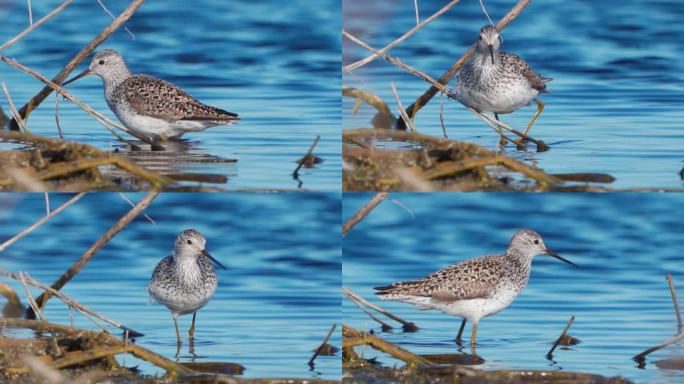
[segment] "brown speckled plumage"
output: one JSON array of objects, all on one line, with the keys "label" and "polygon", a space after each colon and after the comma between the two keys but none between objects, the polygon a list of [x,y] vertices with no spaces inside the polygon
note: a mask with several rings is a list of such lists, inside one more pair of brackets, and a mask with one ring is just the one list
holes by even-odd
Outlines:
[{"label": "brown speckled plumage", "polygon": [[133,110],[139,114],[169,120],[201,120],[216,121],[233,120],[237,119],[237,114],[225,111],[221,109],[209,106],[200,102],[181,89],[166,81],[143,74],[135,74],[127,78],[114,89],[113,99],[128,103]]},{"label": "brown speckled plumage", "polygon": [[552,79],[543,77],[534,72],[527,62],[515,54],[499,51],[501,40],[498,32],[493,26],[484,26],[480,32],[480,38],[476,43],[472,58],[463,66],[457,78],[457,82],[453,95],[460,103],[479,111],[486,111],[503,114],[512,112],[530,103],[538,94],[547,92],[546,83]]},{"label": "brown speckled plumage", "polygon": [[515,256],[509,257],[502,255],[490,255],[471,259],[460,262],[438,271],[420,280],[400,282],[388,286],[376,287],[377,295],[424,296],[443,301],[449,301],[464,300],[490,297],[495,291],[498,284],[505,281],[512,281],[520,290],[526,285],[529,275],[529,265]]}]

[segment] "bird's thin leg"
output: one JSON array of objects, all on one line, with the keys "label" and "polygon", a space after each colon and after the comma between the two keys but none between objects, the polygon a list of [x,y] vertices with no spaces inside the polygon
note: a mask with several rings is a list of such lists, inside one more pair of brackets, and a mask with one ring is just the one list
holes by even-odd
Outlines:
[{"label": "bird's thin leg", "polygon": [[[538,99],[536,98],[533,100],[537,103],[538,107],[536,111],[525,130],[523,132],[524,135],[527,135],[528,132],[539,116],[543,110],[545,105]],[[520,144],[523,142],[523,138],[522,137],[516,140],[516,144]]]},{"label": "bird's thin leg", "polygon": [[175,328],[177,336],[177,345],[180,347],[182,344],[182,340],[180,336],[179,328],[176,315],[172,315],[174,320]]},{"label": "bird's thin leg", "polygon": [[[501,146],[505,146],[506,144],[506,139],[504,136],[503,132],[503,128],[500,126],[498,126],[498,128],[500,136],[500,144]],[[499,119],[498,113],[494,113],[495,118],[497,121],[501,121]]]},{"label": "bird's thin leg", "polygon": [[472,349],[473,348],[474,350],[476,340],[476,336],[478,327],[478,321],[474,321],[472,330],[470,344]]},{"label": "bird's thin leg", "polygon": [[461,345],[462,341],[462,334],[464,330],[467,320],[464,318],[462,321],[459,331],[456,338],[456,343],[460,345]]},{"label": "bird's thin leg", "polygon": [[189,339],[190,353],[194,355],[194,337],[195,325],[196,313],[198,312],[194,312],[193,315],[192,322],[191,326],[189,330]]}]

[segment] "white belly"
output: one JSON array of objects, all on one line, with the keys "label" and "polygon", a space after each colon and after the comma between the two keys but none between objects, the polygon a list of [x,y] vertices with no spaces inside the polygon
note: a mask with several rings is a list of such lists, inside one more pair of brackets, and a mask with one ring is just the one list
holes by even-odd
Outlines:
[{"label": "white belly", "polygon": [[164,141],[171,138],[178,138],[187,132],[198,132],[214,126],[221,125],[222,123],[207,121],[179,120],[172,121],[143,115],[137,113],[120,105],[116,105],[112,107],[113,111],[125,127],[139,134],[154,140]]},{"label": "white belly", "polygon": [[457,85],[455,94],[458,101],[467,107],[473,108],[479,111],[485,111],[503,114],[507,114],[529,104],[538,95],[538,91],[528,86],[502,87],[496,87],[485,92],[476,89],[460,87]]},{"label": "white belly", "polygon": [[460,317],[474,322],[497,313],[509,306],[517,296],[519,292],[515,289],[499,289],[496,294],[489,298],[476,299],[453,301],[452,302],[435,300],[429,297],[411,296],[396,296],[385,298],[389,300],[395,300],[405,302],[414,305],[419,309],[424,310],[438,310],[452,316]]}]

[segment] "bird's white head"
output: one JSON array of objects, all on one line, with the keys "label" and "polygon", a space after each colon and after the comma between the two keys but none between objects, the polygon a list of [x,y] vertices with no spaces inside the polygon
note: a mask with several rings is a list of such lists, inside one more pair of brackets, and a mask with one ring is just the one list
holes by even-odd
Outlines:
[{"label": "bird's white head", "polygon": [[96,53],[87,69],[64,83],[61,85],[65,85],[88,75],[98,75],[107,83],[115,83],[117,84],[129,77],[131,74],[122,56],[116,50],[106,49]]},{"label": "bird's white head", "polygon": [[517,255],[531,259],[535,256],[541,254],[545,254],[551,256],[576,267],[578,266],[547,248],[540,234],[530,229],[523,229],[516,233],[512,238],[508,247],[507,254]]},{"label": "bird's white head", "polygon": [[484,55],[490,56],[493,64],[495,61],[495,55],[498,51],[502,43],[502,39],[498,30],[494,26],[488,25],[481,28],[479,38],[476,44],[475,48],[478,53]]},{"label": "bird's white head", "polygon": [[224,269],[228,269],[212,256],[206,249],[206,239],[197,231],[193,229],[188,229],[179,233],[175,243],[175,247],[173,257],[180,260],[189,258],[194,259],[201,257],[207,257],[217,265]]}]

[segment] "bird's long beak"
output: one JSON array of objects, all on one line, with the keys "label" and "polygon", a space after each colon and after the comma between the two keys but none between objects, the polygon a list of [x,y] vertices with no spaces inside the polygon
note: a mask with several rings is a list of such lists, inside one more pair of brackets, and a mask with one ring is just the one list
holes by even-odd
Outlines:
[{"label": "bird's long beak", "polygon": [[227,268],[217,260],[216,260],[206,249],[201,251],[202,255],[206,256],[207,257],[217,265],[221,267],[222,269],[227,270]]},{"label": "bird's long beak", "polygon": [[579,266],[570,261],[562,257],[556,253],[548,249],[545,249],[544,252],[546,254],[553,257],[558,259],[575,267],[577,267]]},{"label": "bird's long beak", "polygon": [[492,64],[494,64],[495,60],[494,62],[493,46],[493,45],[489,44],[491,45],[488,45],[489,51],[490,51],[490,55],[492,60]]},{"label": "bird's long beak", "polygon": [[64,86],[79,79],[83,77],[91,74],[91,70],[90,69],[86,69],[86,70],[77,75],[70,79],[62,83],[61,85]]}]

